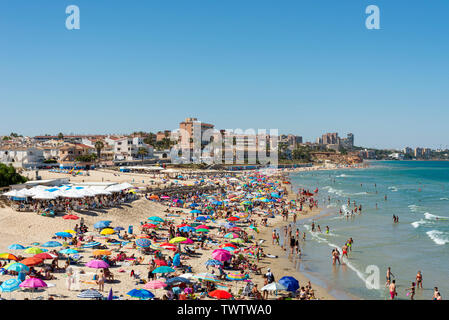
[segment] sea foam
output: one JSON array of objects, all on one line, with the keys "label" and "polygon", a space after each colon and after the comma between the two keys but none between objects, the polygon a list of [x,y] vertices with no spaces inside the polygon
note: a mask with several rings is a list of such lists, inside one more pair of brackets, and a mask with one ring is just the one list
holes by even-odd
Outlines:
[{"label": "sea foam", "polygon": [[449,242],[449,238],[443,232],[436,230],[432,230],[427,232],[426,233],[432,241],[438,245],[443,245]]}]

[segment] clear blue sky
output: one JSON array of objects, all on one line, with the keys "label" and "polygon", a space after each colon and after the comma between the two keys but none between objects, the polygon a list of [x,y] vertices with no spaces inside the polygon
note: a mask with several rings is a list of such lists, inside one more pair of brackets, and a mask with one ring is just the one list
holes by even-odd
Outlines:
[{"label": "clear blue sky", "polygon": [[[356,144],[371,147],[448,146],[449,94],[449,0],[418,1],[398,0],[316,0],[312,1],[292,0],[145,0],[138,1],[64,0],[0,0],[0,134],[8,134],[12,131],[26,135],[68,133],[128,133],[139,130],[150,131],[176,128],[185,117],[193,116],[222,128],[279,128],[281,133],[294,133],[313,141],[324,132],[355,133]],[[65,28],[65,7],[72,4],[78,5],[81,12],[81,29],[70,31]],[[381,30],[366,30],[365,25],[365,8],[372,3],[381,9]]]}]

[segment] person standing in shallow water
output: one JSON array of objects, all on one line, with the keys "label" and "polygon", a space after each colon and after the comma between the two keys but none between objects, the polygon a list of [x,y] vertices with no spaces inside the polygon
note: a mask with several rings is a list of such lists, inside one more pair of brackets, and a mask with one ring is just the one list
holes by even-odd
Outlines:
[{"label": "person standing in shallow water", "polygon": [[421,271],[418,271],[417,275],[416,276],[416,280],[417,288],[421,288],[422,290],[423,286],[423,277]]}]

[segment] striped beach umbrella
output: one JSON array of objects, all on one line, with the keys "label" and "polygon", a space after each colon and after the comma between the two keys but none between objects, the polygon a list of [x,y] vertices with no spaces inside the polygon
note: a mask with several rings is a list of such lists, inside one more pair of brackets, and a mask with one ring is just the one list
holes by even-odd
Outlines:
[{"label": "striped beach umbrella", "polygon": [[28,272],[30,270],[29,267],[21,263],[12,263],[5,266],[6,271],[7,270],[10,271],[21,272],[23,271]]},{"label": "striped beach umbrella", "polygon": [[99,292],[97,290],[91,289],[87,289],[89,290],[86,290],[77,295],[77,297],[87,299],[96,299],[103,298],[103,295]]},{"label": "striped beach umbrella", "polygon": [[135,242],[136,245],[140,247],[145,248],[150,247],[151,243],[151,241],[147,239],[143,238],[141,239],[137,239]]},{"label": "striped beach umbrella", "polygon": [[94,241],[95,242],[90,242],[83,245],[82,247],[85,248],[92,248],[101,244],[102,243],[98,242]]},{"label": "striped beach umbrella", "polygon": [[235,233],[234,233],[230,232],[232,233],[228,233],[223,237],[230,239],[234,239],[240,237]]},{"label": "striped beach umbrella", "polygon": [[12,260],[16,261],[19,259],[16,256],[10,253],[3,253],[1,254],[0,255],[0,259],[7,260]]},{"label": "striped beach umbrella", "polygon": [[226,276],[226,279],[234,281],[241,281],[247,279],[248,277],[247,275],[243,274],[228,273]]}]

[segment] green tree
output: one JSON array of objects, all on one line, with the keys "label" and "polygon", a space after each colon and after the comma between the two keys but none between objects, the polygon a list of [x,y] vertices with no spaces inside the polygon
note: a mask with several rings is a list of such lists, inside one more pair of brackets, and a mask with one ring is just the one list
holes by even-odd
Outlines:
[{"label": "green tree", "polygon": [[137,150],[137,154],[141,157],[142,162],[143,162],[144,156],[148,155],[148,151],[147,149],[143,147],[139,147],[138,152]]},{"label": "green tree", "polygon": [[8,166],[4,164],[0,163],[0,187],[5,187],[10,185],[15,184],[25,183],[27,180],[26,178],[17,173],[14,167],[10,165]]},{"label": "green tree", "polygon": [[61,140],[65,137],[64,136],[61,132],[58,134],[58,139]]},{"label": "green tree", "polygon": [[101,151],[104,147],[104,143],[101,141],[99,140],[95,142],[95,148],[97,152],[97,159],[98,159],[102,158],[100,157],[101,155]]}]

